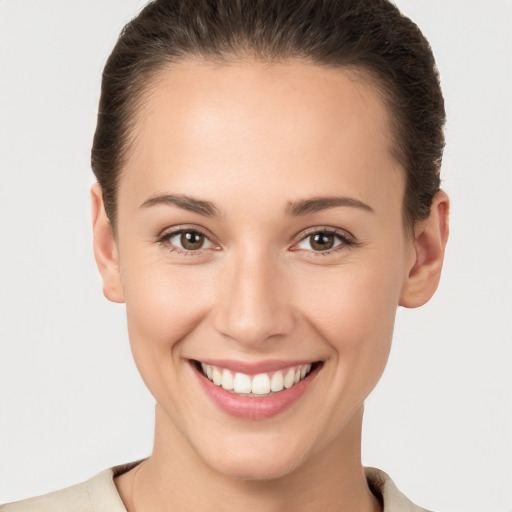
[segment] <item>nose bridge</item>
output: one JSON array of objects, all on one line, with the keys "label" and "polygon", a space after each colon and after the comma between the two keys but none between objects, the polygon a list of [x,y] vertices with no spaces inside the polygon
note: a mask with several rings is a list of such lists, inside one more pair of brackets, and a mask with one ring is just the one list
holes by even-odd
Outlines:
[{"label": "nose bridge", "polygon": [[218,305],[216,317],[216,327],[221,333],[234,339],[243,344],[258,344],[273,336],[286,335],[293,329],[294,317],[291,306],[286,299],[286,279],[277,259],[264,251],[242,250],[231,258],[225,270],[221,296]]}]

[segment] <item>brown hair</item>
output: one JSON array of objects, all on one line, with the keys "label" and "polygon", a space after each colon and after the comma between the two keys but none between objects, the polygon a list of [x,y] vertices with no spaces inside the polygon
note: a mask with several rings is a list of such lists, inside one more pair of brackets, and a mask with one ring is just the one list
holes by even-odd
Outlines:
[{"label": "brown hair", "polygon": [[106,211],[112,225],[116,223],[116,192],[121,171],[134,135],[132,126],[139,101],[148,84],[157,73],[170,64],[194,57],[223,62],[250,57],[260,60],[277,62],[288,59],[302,59],[315,64],[361,71],[377,83],[386,100],[392,120],[396,156],[406,171],[406,188],[403,208],[405,222],[409,225],[428,216],[433,197],[440,187],[440,168],[444,143],[443,127],[445,120],[444,102],[432,50],[418,27],[387,0],[153,0],[124,28],[104,68],[97,125],[91,155],[92,167],[103,192]]}]

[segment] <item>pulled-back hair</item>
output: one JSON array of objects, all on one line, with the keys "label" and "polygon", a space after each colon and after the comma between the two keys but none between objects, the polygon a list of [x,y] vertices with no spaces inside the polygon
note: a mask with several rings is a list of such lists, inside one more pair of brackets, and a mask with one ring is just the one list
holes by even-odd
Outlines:
[{"label": "pulled-back hair", "polygon": [[250,58],[271,62],[299,59],[318,65],[358,71],[374,82],[382,94],[390,113],[395,156],[406,171],[406,185],[403,209],[405,222],[409,225],[428,216],[433,197],[440,187],[440,168],[444,143],[443,127],[445,120],[444,102],[432,50],[418,27],[387,0],[153,0],[124,28],[104,68],[98,117],[91,158],[93,170],[102,189],[106,211],[112,225],[116,223],[116,195],[121,172],[134,136],[134,121],[140,99],[153,78],[170,64],[194,58],[225,62]]}]

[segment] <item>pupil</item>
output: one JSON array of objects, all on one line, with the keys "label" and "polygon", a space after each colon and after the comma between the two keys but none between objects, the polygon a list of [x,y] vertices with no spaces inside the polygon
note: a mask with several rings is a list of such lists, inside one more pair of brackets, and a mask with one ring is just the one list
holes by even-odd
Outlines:
[{"label": "pupil", "polygon": [[181,236],[181,240],[180,240],[182,247],[188,250],[196,250],[201,248],[204,242],[204,235],[196,232],[184,232]]},{"label": "pupil", "polygon": [[334,235],[323,233],[316,233],[312,238],[311,245],[313,249],[320,251],[324,251],[332,248],[334,244]]}]

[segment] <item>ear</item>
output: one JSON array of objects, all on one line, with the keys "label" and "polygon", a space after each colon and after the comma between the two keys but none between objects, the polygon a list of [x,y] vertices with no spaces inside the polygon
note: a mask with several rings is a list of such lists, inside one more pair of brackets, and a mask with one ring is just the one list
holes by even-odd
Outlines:
[{"label": "ear", "polygon": [[93,225],[93,248],[97,265],[103,280],[103,292],[106,298],[113,302],[120,303],[124,303],[124,298],[119,265],[119,254],[112,227],[107,217],[104,206],[101,188],[99,184],[95,183],[91,188],[92,223]]},{"label": "ear", "polygon": [[449,199],[446,193],[441,190],[434,196],[429,217],[416,225],[414,229],[414,238],[413,242],[415,257],[401,291],[399,305],[414,309],[428,302],[438,287],[444,258],[445,248],[449,233]]}]

